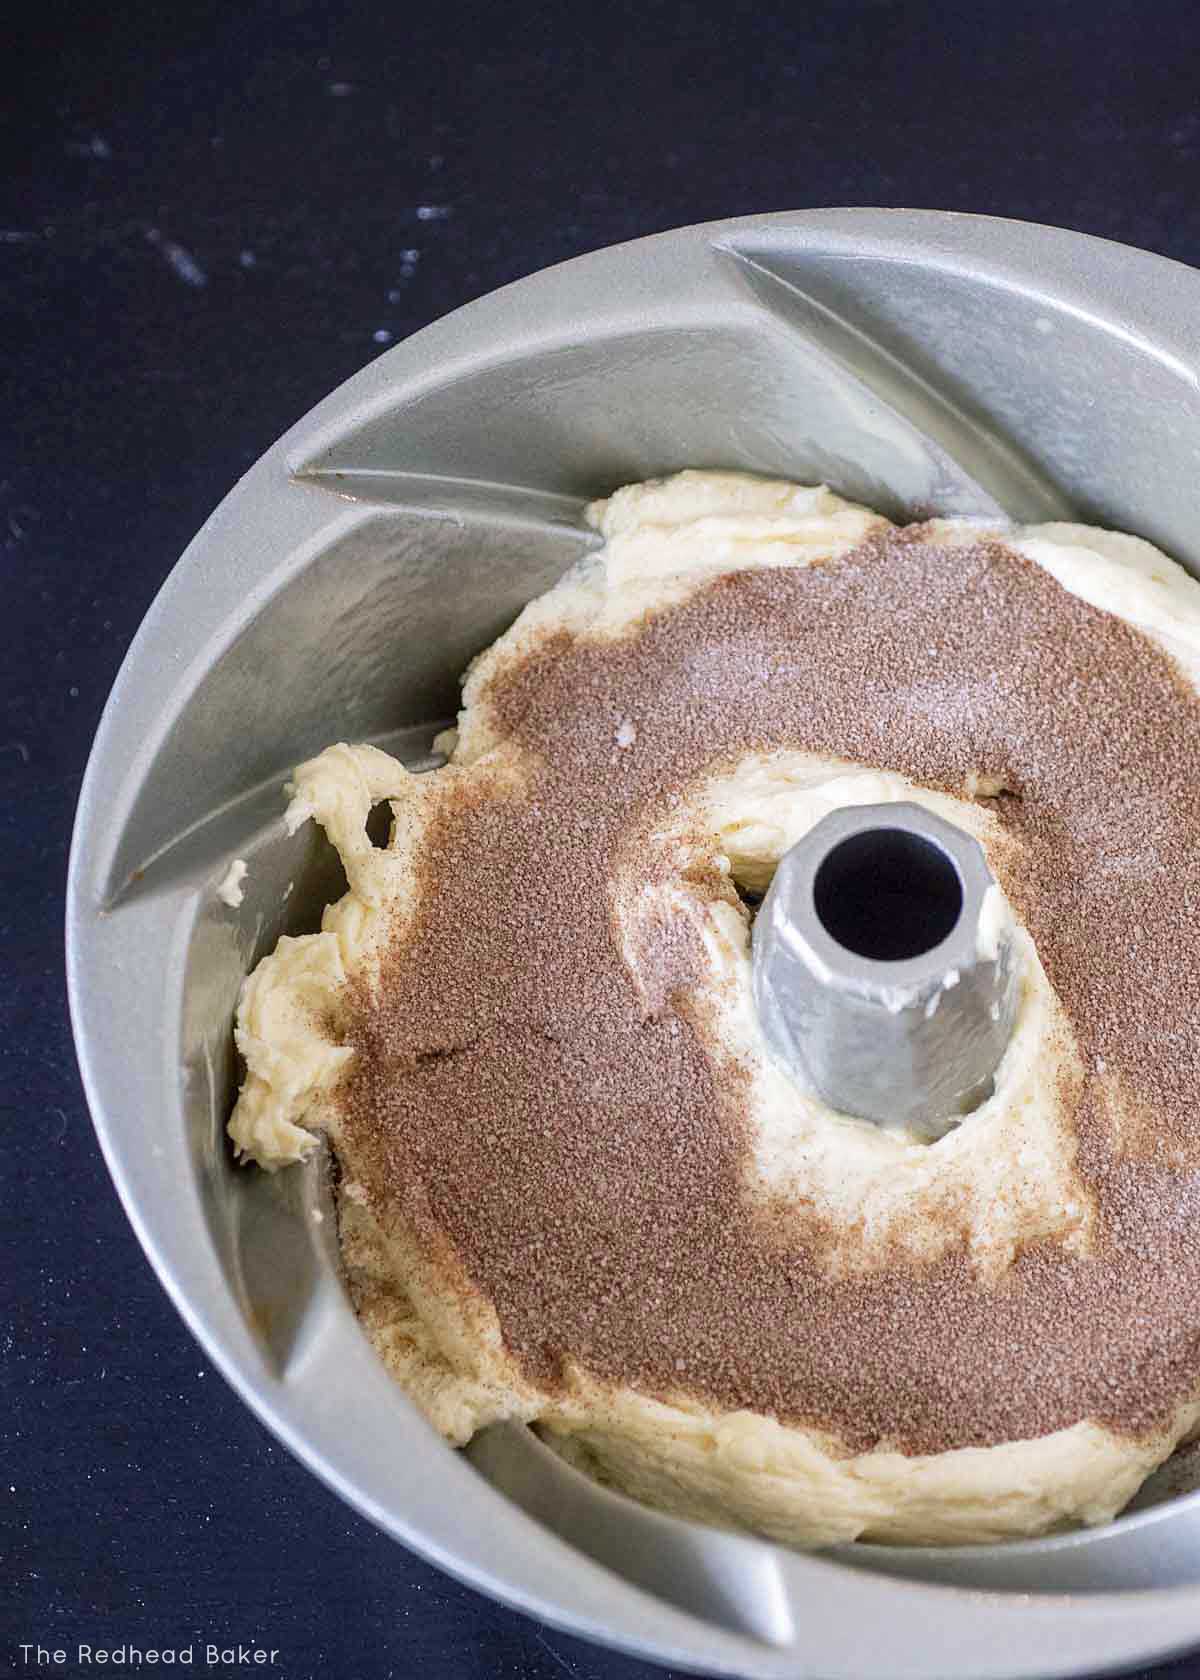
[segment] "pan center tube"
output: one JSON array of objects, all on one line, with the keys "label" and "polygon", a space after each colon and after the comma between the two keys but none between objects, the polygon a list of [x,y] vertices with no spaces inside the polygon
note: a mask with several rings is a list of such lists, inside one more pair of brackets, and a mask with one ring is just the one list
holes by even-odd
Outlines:
[{"label": "pan center tube", "polygon": [[755,1002],[769,1047],[794,1080],[838,1112],[900,1129],[929,1142],[941,1136],[991,1094],[994,1073],[1011,1036],[1018,991],[1012,920],[978,841],[917,804],[904,802],[845,808],[820,820],[781,860],[754,924],[752,961]]}]

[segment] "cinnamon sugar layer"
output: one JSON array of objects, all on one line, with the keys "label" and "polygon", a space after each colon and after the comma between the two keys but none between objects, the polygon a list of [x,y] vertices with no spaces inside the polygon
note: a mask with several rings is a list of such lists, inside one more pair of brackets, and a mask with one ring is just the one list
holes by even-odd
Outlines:
[{"label": "cinnamon sugar layer", "polygon": [[[1200,1381],[1200,791],[1200,702],[1165,655],[1136,630],[1069,594],[1041,569],[995,540],[953,547],[916,528],[884,533],[818,566],[725,574],[615,640],[551,632],[494,677],[484,698],[496,731],[533,766],[512,798],[445,798],[424,837],[417,899],[373,989],[351,1011],[347,1041],[357,1052],[339,1098],[341,1139],[377,1212],[452,1250],[474,1288],[494,1304],[507,1347],[533,1381],[553,1388],[574,1365],[602,1382],[828,1429],[855,1452],[882,1442],[916,1455],[1040,1436],[1088,1417],[1128,1434],[1155,1428]],[[743,1078],[711,1057],[683,1000],[703,963],[692,931],[666,911],[651,932],[655,995],[635,986],[614,937],[606,888],[623,836],[653,807],[669,808],[714,761],[789,749],[866,763],[954,793],[981,783],[1007,790],[990,802],[1012,844],[994,861],[1073,1027],[1085,1074],[1066,1095],[1077,1144],[1076,1170],[1095,1205],[1095,1240],[1086,1255],[1047,1240],[1025,1250],[999,1281],[982,1281],[961,1242],[926,1269],[903,1264],[831,1279],[813,1222],[766,1219],[745,1193],[749,1137]]]}]

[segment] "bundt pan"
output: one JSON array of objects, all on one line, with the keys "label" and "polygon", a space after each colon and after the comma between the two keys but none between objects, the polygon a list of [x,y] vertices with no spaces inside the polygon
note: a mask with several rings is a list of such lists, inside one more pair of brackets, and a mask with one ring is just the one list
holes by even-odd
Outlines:
[{"label": "bundt pan", "polygon": [[[299,422],[237,485],[192,542],[151,608],[113,688],[83,785],[69,875],[69,983],[79,1056],[100,1142],[132,1223],[180,1313],[227,1378],[281,1440],[345,1499],[405,1544],[479,1589],[563,1629],[693,1671],[756,1677],[915,1680],[1070,1675],[1134,1665],[1200,1641],[1200,1499],[1178,1459],[1111,1526],[1037,1542],[938,1550],[853,1546],[813,1556],[658,1515],[590,1484],[515,1425],[487,1432],[464,1454],[448,1449],[393,1384],[357,1326],[338,1283],[333,1217],[311,1218],[327,1189],[309,1168],[268,1175],[235,1166],[223,1131],[237,1079],[231,1024],[241,979],[282,932],[310,931],[344,882],[335,855],[312,825],[285,836],[280,786],[291,766],[335,739],[372,740],[416,764],[455,707],[463,667],[595,539],[581,523],[583,503],[624,483],[688,466],[736,468],[828,484],[897,516],[1002,510],[1023,521],[1070,517],[1139,533],[1198,571],[1200,275],[1163,259],[1065,231],[969,216],[905,211],[835,210],[745,218],[683,229],[570,261],[467,306],[376,360]],[[233,857],[249,861],[244,902],[230,909],[216,890]]]}]

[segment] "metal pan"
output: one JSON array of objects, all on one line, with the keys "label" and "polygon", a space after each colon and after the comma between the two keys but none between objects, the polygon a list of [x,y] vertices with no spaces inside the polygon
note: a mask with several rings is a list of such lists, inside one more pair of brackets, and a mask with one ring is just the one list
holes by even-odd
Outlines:
[{"label": "metal pan", "polygon": [[[1200,1503],[1181,1464],[1160,1475],[1133,1512],[1103,1530],[1039,1542],[948,1550],[854,1547],[817,1558],[663,1517],[591,1486],[519,1429],[496,1430],[459,1455],[435,1437],[378,1364],[344,1301],[319,1177],[235,1170],[222,1133],[235,1079],[231,1019],[241,978],[281,932],[308,930],[342,885],[336,860],[315,834],[283,835],[279,786],[290,766],[334,738],[377,740],[416,763],[455,704],[462,667],[593,540],[578,522],[583,501],[623,483],[688,465],[731,467],[826,482],[897,515],[1001,510],[1023,520],[1071,517],[1138,532],[1200,570],[1194,487],[1200,460],[1200,275],[1162,259],[1064,231],[953,214],[850,210],[764,216],[689,228],[581,258],[497,292],[423,331],[348,381],[272,448],[220,505],[162,587],[116,680],[83,785],[70,868],[67,957],[78,1051],[100,1141],[133,1225],[180,1313],[247,1403],[317,1474],[386,1530],[478,1588],[563,1628],[693,1670],[758,1677],[916,1680],[1065,1675],[1135,1664],[1200,1640]],[[250,861],[244,903],[231,910],[215,890],[233,856]]]}]

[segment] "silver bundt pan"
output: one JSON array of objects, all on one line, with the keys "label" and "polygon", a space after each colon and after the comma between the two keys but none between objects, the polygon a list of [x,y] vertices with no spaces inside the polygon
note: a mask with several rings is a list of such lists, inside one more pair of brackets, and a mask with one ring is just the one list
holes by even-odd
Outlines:
[{"label": "silver bundt pan", "polygon": [[[147,615],[108,701],[81,795],[68,884],[69,978],[79,1055],[100,1141],[132,1224],[183,1318],[249,1405],[311,1469],[381,1527],[462,1579],[554,1625],[658,1660],[709,1673],[839,1680],[1054,1676],[1132,1665],[1200,1640],[1200,1500],[1180,1463],[1161,1473],[1136,1510],[1103,1530],[1039,1542],[935,1551],[856,1546],[814,1557],[660,1516],[591,1486],[516,1427],[488,1432],[464,1455],[445,1447],[392,1383],[356,1326],[335,1276],[332,1220],[313,1221],[314,1175],[236,1170],[223,1133],[236,1075],[230,1023],[242,977],[283,931],[309,931],[343,883],[335,856],[312,827],[284,836],[279,787],[289,767],[333,739],[374,740],[414,762],[455,707],[463,666],[594,540],[579,522],[584,501],[624,483],[686,466],[735,468],[817,481],[899,515],[1001,508],[1021,520],[1072,517],[1137,532],[1200,569],[1199,275],[1163,259],[1064,231],[953,214],[853,210],[774,215],[696,226],[587,256],[517,283],[431,326],[364,369],[289,432],[236,486],[190,545]],[[235,855],[251,864],[243,905],[230,910],[214,890]]]}]

